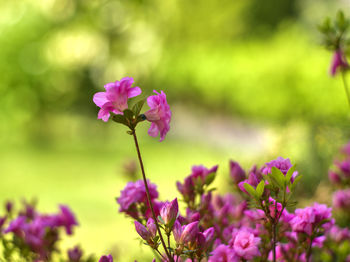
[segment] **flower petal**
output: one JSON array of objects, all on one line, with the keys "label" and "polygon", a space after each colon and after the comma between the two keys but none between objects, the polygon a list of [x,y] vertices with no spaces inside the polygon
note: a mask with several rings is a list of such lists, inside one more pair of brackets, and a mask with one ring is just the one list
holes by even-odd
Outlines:
[{"label": "flower petal", "polygon": [[108,102],[107,98],[106,97],[106,92],[100,92],[96,93],[93,97],[93,101],[97,106],[101,108],[104,104]]}]

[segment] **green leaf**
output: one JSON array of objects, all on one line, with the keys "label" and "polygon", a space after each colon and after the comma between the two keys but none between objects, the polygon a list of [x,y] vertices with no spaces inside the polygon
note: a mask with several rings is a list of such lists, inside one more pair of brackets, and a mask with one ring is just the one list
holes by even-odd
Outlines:
[{"label": "green leaf", "polygon": [[302,177],[302,175],[298,175],[294,180],[295,181],[291,184],[290,189],[293,193],[294,190],[296,185],[298,184]]},{"label": "green leaf", "polygon": [[258,184],[256,188],[256,192],[259,197],[259,199],[262,195],[264,191],[264,188],[265,184],[264,180],[261,180],[259,184]]},{"label": "green leaf", "polygon": [[132,110],[135,116],[138,116],[144,104],[146,99],[143,99],[139,101],[133,105]]},{"label": "green leaf", "polygon": [[205,183],[207,186],[211,184],[214,180],[216,176],[216,172],[211,172],[213,173],[208,174],[206,178],[205,179]]},{"label": "green leaf", "polygon": [[244,187],[245,189],[248,193],[249,194],[253,197],[255,198],[259,198],[259,197],[255,189],[254,188],[254,187],[247,183],[244,183]]},{"label": "green leaf", "polygon": [[295,165],[291,167],[288,171],[285,177],[285,181],[289,182],[292,177],[292,176],[295,171]]},{"label": "green leaf", "polygon": [[283,189],[285,188],[285,182],[284,184],[285,179],[284,175],[278,168],[274,167],[272,167],[271,169],[271,173],[267,175],[269,176],[275,181],[272,181],[278,188]]},{"label": "green leaf", "polygon": [[117,114],[112,116],[112,120],[118,123],[124,124],[124,125],[128,126],[128,123],[124,115]]},{"label": "green leaf", "polygon": [[125,117],[130,120],[133,120],[134,112],[129,109],[125,109],[123,112]]}]

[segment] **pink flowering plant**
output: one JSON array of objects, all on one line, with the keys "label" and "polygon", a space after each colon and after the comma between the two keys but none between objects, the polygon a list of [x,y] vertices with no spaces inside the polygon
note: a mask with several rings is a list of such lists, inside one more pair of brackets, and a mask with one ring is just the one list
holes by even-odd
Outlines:
[{"label": "pink flowering plant", "polygon": [[[160,201],[156,185],[147,178],[136,134],[136,126],[145,120],[152,122],[148,134],[153,137],[160,135],[160,141],[163,141],[170,128],[171,112],[163,91],[147,97],[148,111],[141,113],[145,99],[135,102],[131,107],[128,99],[141,93],[141,88],[132,87],[133,82],[132,78],[125,78],[105,86],[107,91],[94,95],[94,103],[101,108],[98,117],[106,122],[109,118],[128,127],[128,134],[133,136],[142,176],[141,180],[128,183],[117,198],[120,211],[133,220],[135,229],[141,241],[154,252],[154,261],[173,262],[211,262],[254,261],[340,261],[350,260],[350,246],[349,229],[338,226],[332,214],[332,208],[324,204],[315,203],[310,206],[295,209],[296,203],[293,197],[296,188],[302,177],[288,159],[280,157],[265,164],[260,168],[255,165],[247,172],[235,161],[229,161],[229,172],[232,182],[232,192],[222,195],[212,186],[217,174],[218,166],[208,167],[201,165],[193,166],[189,175],[182,181],[175,184],[181,196],[170,201]],[[114,258],[110,255],[105,255],[100,258],[100,262],[111,262]],[[332,178],[338,182],[348,180],[333,172]],[[347,197],[340,197],[337,202],[347,204]],[[113,94],[122,96],[108,96],[107,92],[113,92],[108,88],[114,88]],[[347,172],[348,164],[341,164],[342,170]],[[184,205],[179,208],[179,202]]]},{"label": "pink flowering plant", "polygon": [[346,75],[349,69],[349,64],[348,64],[346,55],[349,50],[349,39],[347,35],[349,29],[350,23],[349,19],[347,19],[342,11],[337,12],[336,19],[332,22],[330,18],[326,18],[323,23],[318,26],[319,31],[322,33],[323,39],[323,44],[327,50],[332,51],[333,55],[330,67],[330,73],[332,77],[339,73],[341,74],[345,91],[349,105],[350,107],[350,95],[346,80]]},{"label": "pink flowering plant", "polygon": [[69,235],[73,235],[73,230],[78,224],[75,216],[68,206],[60,205],[58,213],[48,214],[41,213],[36,209],[35,202],[31,203],[23,201],[21,208],[16,211],[13,202],[6,202],[5,207],[5,214],[0,217],[0,238],[2,245],[2,253],[3,261],[56,261],[79,262],[92,262],[96,259],[91,255],[85,257],[82,249],[78,246],[73,247],[64,252],[59,247],[59,242],[63,234]]}]

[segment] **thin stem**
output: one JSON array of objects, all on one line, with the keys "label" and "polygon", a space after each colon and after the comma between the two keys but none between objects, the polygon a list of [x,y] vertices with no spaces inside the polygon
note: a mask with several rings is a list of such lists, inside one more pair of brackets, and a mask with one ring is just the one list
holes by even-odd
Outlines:
[{"label": "thin stem", "polygon": [[273,246],[272,244],[273,255],[273,262],[276,262],[276,226],[275,221],[272,225],[273,237],[273,241],[272,239],[273,243],[272,242]]},{"label": "thin stem", "polygon": [[157,247],[156,249],[154,249],[160,256],[162,259],[163,260],[165,260],[165,258],[159,251]]},{"label": "thin stem", "polygon": [[[171,232],[167,234],[168,246],[169,248],[170,246],[170,238]],[[170,249],[170,253],[171,255],[171,251]]]},{"label": "thin stem", "polygon": [[310,259],[312,252],[312,247],[313,237],[310,238],[310,243],[308,247],[306,258],[306,261],[309,262],[310,260]]},{"label": "thin stem", "polygon": [[343,84],[346,94],[349,106],[350,108],[350,96],[346,80],[345,73],[344,71],[341,72],[343,83]]},{"label": "thin stem", "polygon": [[153,206],[150,196],[148,185],[145,173],[142,159],[139,147],[138,142],[136,135],[136,131],[132,129],[132,133],[134,140],[137,152],[140,165],[142,173],[148,201],[152,214],[153,218],[155,222],[160,239],[165,252],[170,262],[175,262],[169,253],[165,243],[162,235],[160,229],[155,212]]}]

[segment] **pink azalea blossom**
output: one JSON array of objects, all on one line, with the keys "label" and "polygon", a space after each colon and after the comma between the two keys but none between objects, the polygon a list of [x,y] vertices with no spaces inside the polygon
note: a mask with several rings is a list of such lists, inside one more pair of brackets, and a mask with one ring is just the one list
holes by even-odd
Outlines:
[{"label": "pink azalea blossom", "polygon": [[255,235],[247,230],[243,229],[238,231],[234,231],[232,234],[232,238],[230,242],[230,244],[232,247],[236,255],[244,259],[249,260],[255,257],[260,255],[260,253],[258,247],[261,241],[259,237],[255,237]]},{"label": "pink azalea blossom", "polygon": [[228,246],[222,244],[217,247],[217,248],[213,250],[210,257],[209,258],[208,262],[234,262],[239,261],[239,259],[235,254],[233,249]]},{"label": "pink azalea blossom", "polygon": [[170,128],[171,112],[170,108],[167,102],[165,93],[161,90],[161,94],[154,90],[156,94],[151,96],[147,98],[147,104],[151,109],[147,111],[144,115],[145,115],[147,120],[151,122],[151,126],[148,131],[148,134],[153,137],[160,135],[160,141],[163,141],[166,135]]},{"label": "pink azalea blossom", "polygon": [[123,111],[128,108],[128,99],[136,96],[141,94],[141,89],[138,87],[131,87],[134,82],[133,78],[129,77],[125,77],[118,81],[106,84],[105,86],[106,92],[99,92],[94,95],[93,100],[96,105],[101,108],[98,114],[98,119],[102,119],[103,121],[107,122],[110,116],[110,113],[119,114],[123,114]]}]

